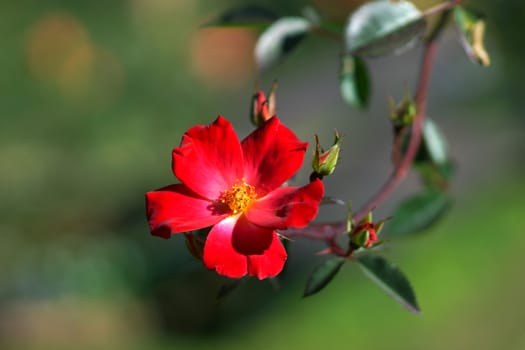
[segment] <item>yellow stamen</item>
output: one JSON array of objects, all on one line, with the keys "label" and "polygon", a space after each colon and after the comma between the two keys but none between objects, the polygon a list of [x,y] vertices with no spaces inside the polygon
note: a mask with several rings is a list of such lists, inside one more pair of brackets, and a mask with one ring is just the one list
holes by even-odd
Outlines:
[{"label": "yellow stamen", "polygon": [[224,204],[229,207],[233,214],[244,213],[250,206],[256,197],[255,188],[251,185],[247,184],[243,179],[241,180],[237,180],[230,190],[222,192],[218,200],[219,202]]}]

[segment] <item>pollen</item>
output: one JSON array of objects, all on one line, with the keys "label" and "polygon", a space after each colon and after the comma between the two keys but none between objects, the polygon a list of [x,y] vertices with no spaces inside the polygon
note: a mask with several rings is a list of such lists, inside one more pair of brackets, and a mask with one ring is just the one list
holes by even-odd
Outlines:
[{"label": "pollen", "polygon": [[228,206],[234,215],[235,214],[244,213],[250,206],[255,199],[256,198],[256,194],[254,186],[248,184],[243,180],[237,180],[233,186],[228,190],[222,192],[218,200],[219,202]]}]

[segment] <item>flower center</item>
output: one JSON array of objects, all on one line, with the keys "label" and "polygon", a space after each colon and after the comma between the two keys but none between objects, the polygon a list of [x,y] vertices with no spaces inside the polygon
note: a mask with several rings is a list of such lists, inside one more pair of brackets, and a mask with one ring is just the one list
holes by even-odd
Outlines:
[{"label": "flower center", "polygon": [[230,190],[223,191],[219,197],[218,201],[228,206],[233,214],[243,213],[247,210],[256,197],[256,194],[254,186],[248,184],[243,180],[237,180]]}]

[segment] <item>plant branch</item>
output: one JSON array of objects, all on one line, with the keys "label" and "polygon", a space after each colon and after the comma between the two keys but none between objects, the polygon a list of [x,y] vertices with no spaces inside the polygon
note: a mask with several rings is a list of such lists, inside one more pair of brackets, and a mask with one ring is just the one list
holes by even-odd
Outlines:
[{"label": "plant branch", "polygon": [[421,135],[426,113],[428,89],[432,67],[436,50],[436,41],[429,41],[425,46],[425,50],[423,56],[423,62],[421,66],[421,72],[419,76],[419,82],[416,94],[416,115],[412,124],[410,140],[406,153],[388,180],[372,199],[354,215],[354,221],[358,222],[362,219],[372,210],[382,203],[401,182],[405,177],[410,169],[419,148],[421,141]]},{"label": "plant branch", "polygon": [[[452,8],[460,4],[461,0],[451,0],[446,3],[437,6],[433,9],[439,8],[441,15],[437,23],[426,40],[415,100],[416,106],[416,114],[411,129],[411,136],[406,153],[389,179],[371,200],[358,212],[354,216],[354,221],[358,222],[362,219],[372,210],[382,203],[406,176],[418,151],[421,140],[422,129],[426,112],[427,99],[429,83],[432,68],[437,45],[437,38],[445,26],[449,17]],[[434,13],[438,10],[431,9],[425,13]]]},{"label": "plant branch", "polygon": [[436,43],[433,39],[425,45],[425,47],[418,86],[415,99],[416,107],[416,115],[411,127],[411,135],[407,151],[397,167],[392,174],[389,179],[369,202],[364,205],[354,216],[354,221],[358,222],[365,217],[372,210],[384,201],[390,194],[402,181],[406,176],[418,151],[421,141],[422,129],[425,117],[429,82],[435,54],[436,50]]},{"label": "plant branch", "polygon": [[305,228],[296,229],[290,228],[286,230],[281,232],[283,236],[289,238],[296,237],[307,238],[317,240],[327,240],[331,239],[341,233],[346,231],[346,222],[335,222],[331,223],[315,223],[310,225]]},{"label": "plant branch", "polygon": [[336,222],[334,223],[322,223],[312,224],[305,228],[299,229],[288,229],[281,232],[281,235],[287,239],[294,237],[306,238],[325,242],[328,246],[327,250],[323,251],[322,254],[333,254],[342,257],[348,257],[350,253],[350,250],[343,249],[336,241],[336,237],[340,234],[346,232],[346,222]]},{"label": "plant branch", "polygon": [[[410,169],[414,160],[422,140],[422,130],[426,113],[427,100],[430,78],[437,47],[437,38],[444,28],[450,13],[451,9],[459,4],[462,0],[451,0],[427,11],[426,15],[441,12],[441,16],[425,41],[423,56],[415,98],[416,112],[411,128],[410,139],[406,152],[387,181],[379,190],[358,212],[353,215],[353,222],[356,223],[365,218],[369,212],[384,202],[397,186],[404,180]],[[313,224],[303,229],[289,229],[284,231],[283,235],[290,238],[295,236],[305,238],[324,241],[332,249],[332,253],[336,255],[343,256],[344,250],[337,245],[335,238],[340,235],[346,233],[347,222],[343,221]]]},{"label": "plant branch", "polygon": [[[426,112],[427,97],[430,77],[437,45],[435,39],[426,43],[425,46],[419,80],[415,99],[416,107],[416,115],[412,124],[410,141],[406,153],[388,180],[380,189],[353,217],[353,223],[361,221],[372,210],[383,202],[399,184],[403,181],[407,174],[418,151],[421,140],[422,128]],[[335,237],[346,232],[346,221],[312,224],[305,228],[299,229],[289,229],[282,232],[283,236],[290,238],[295,236],[305,238],[324,241],[332,248],[335,243]]]}]

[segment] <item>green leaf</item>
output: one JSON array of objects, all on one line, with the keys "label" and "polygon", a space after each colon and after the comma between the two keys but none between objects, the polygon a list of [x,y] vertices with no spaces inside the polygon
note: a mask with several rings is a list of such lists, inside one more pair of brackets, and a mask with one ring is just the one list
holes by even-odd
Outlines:
[{"label": "green leaf", "polygon": [[281,58],[295,48],[300,41],[304,38],[313,25],[303,17],[283,17],[276,21],[262,33],[257,42],[255,49],[255,55],[256,61],[260,69],[266,69],[278,62]]},{"label": "green leaf", "polygon": [[448,152],[448,145],[444,136],[436,124],[428,117],[423,124],[422,137],[422,141],[414,162],[414,166],[418,171],[424,183],[427,187],[434,187],[446,189],[449,181],[454,173],[454,163],[450,160]]},{"label": "green leaf", "polygon": [[368,71],[365,63],[360,57],[349,55],[347,55],[342,58],[342,65],[340,81],[340,88],[341,94],[345,102],[346,102],[352,106],[362,108],[367,106],[369,100],[370,90]]},{"label": "green leaf", "polygon": [[420,35],[422,35],[425,29],[426,23],[422,14],[411,2],[405,1],[395,1],[383,0],[366,3],[351,15],[347,23],[345,33],[346,52],[352,54],[358,54],[364,56],[380,56],[392,53],[399,54],[412,46]]},{"label": "green leaf", "polygon": [[418,233],[428,228],[438,221],[451,207],[452,201],[450,197],[444,192],[434,189],[429,189],[422,193],[412,196],[401,203],[395,211],[392,218],[385,227],[385,230],[389,236],[398,236]]},{"label": "green leaf", "polygon": [[484,47],[483,40],[484,40],[485,22],[482,15],[474,11],[468,9],[462,6],[458,6],[453,9],[455,23],[456,23],[462,35],[461,38],[462,44],[469,58],[474,62],[484,66],[490,66],[490,58]]},{"label": "green leaf", "polygon": [[419,306],[418,306],[415,294],[410,283],[403,273],[394,265],[382,257],[371,255],[364,255],[356,258],[355,260],[359,263],[365,274],[369,278],[375,283],[396,301],[409,310],[416,313],[420,312]]},{"label": "green leaf", "polygon": [[342,258],[332,258],[324,262],[316,267],[310,276],[307,282],[303,295],[303,297],[307,297],[312,295],[318,292],[328,285],[334,277],[339,271],[342,266],[346,260]]},{"label": "green leaf", "polygon": [[447,162],[440,164],[436,164],[428,162],[416,164],[415,168],[418,172],[426,188],[446,189],[450,180],[455,172],[455,163],[449,159]]},{"label": "green leaf", "polygon": [[[445,164],[449,162],[448,151],[448,145],[444,136],[436,124],[429,118],[426,118],[422,127],[422,139],[418,151],[414,160],[414,165],[424,164],[429,163],[439,165]],[[405,133],[401,148],[402,154],[405,155],[411,136],[411,130]]]},{"label": "green leaf", "polygon": [[230,27],[237,26],[260,27],[267,27],[278,18],[278,15],[274,12],[263,7],[251,5],[234,8],[228,10],[218,17],[203,26],[215,26]]}]

